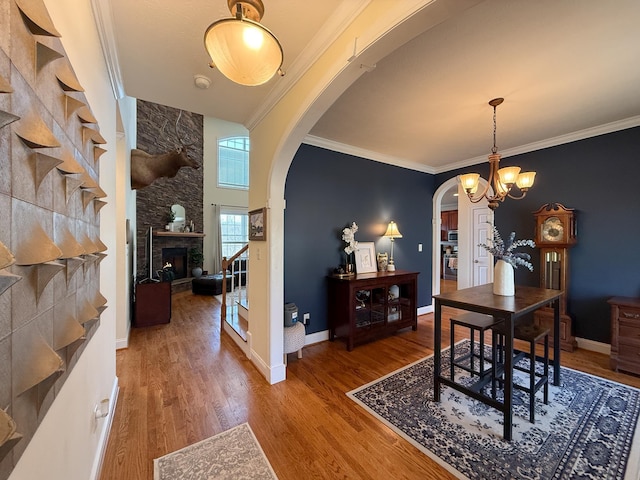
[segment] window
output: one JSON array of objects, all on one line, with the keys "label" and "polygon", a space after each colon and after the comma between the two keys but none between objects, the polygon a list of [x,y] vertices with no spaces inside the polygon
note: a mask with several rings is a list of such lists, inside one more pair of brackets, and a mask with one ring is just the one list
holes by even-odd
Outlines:
[{"label": "window", "polygon": [[248,213],[239,209],[221,210],[220,218],[222,249],[222,256],[228,259],[240,250],[248,241]]},{"label": "window", "polygon": [[244,136],[240,137],[229,137],[218,141],[218,187],[248,189],[249,185],[249,148],[250,146],[249,137]]}]

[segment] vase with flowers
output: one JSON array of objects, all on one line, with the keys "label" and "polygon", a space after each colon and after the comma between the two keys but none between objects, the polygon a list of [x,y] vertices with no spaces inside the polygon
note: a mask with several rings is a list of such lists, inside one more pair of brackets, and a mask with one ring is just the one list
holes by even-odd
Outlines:
[{"label": "vase with flowers", "polygon": [[527,247],[535,248],[535,242],[532,240],[515,240],[515,232],[512,232],[505,242],[497,229],[493,224],[493,239],[490,244],[479,244],[478,246],[484,248],[497,259],[494,270],[493,294],[504,296],[511,296],[515,295],[514,269],[521,265],[533,272],[533,266],[530,261],[531,257],[530,254],[513,251],[519,247]]},{"label": "vase with flowers", "polygon": [[354,273],[353,254],[356,251],[358,243],[355,239],[355,234],[359,228],[355,222],[352,222],[351,226],[347,227],[342,230],[342,240],[348,244],[344,247],[344,251],[346,255],[345,269],[345,273],[350,274]]}]

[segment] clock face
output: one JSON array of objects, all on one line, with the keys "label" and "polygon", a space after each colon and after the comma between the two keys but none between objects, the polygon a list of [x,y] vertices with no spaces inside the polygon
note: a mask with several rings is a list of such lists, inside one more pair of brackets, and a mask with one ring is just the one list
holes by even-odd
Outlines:
[{"label": "clock face", "polygon": [[559,241],[563,240],[564,226],[558,217],[548,217],[543,223],[541,232],[542,240],[550,242]]}]

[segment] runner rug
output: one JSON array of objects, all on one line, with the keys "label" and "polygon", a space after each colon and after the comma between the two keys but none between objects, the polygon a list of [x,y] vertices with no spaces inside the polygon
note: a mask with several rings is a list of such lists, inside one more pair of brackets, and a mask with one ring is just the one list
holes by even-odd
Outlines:
[{"label": "runner rug", "polygon": [[[638,419],[640,408],[640,390],[566,368],[561,369],[561,386],[550,385],[548,406],[543,403],[541,390],[536,400],[535,424],[528,423],[528,394],[520,391],[514,391],[513,441],[503,441],[503,417],[498,411],[448,387],[442,387],[441,403],[433,402],[433,356],[421,360],[346,394],[381,421],[459,478],[484,479],[615,479],[640,480],[640,431]],[[456,356],[461,355],[470,348],[468,340],[455,345]],[[443,372],[449,370],[449,348],[442,353]],[[466,382],[469,374],[456,371],[456,381]]]},{"label": "runner rug", "polygon": [[263,480],[278,480],[253,432],[248,424],[245,423],[231,429],[192,445],[154,460],[154,480],[246,480],[250,479]]}]

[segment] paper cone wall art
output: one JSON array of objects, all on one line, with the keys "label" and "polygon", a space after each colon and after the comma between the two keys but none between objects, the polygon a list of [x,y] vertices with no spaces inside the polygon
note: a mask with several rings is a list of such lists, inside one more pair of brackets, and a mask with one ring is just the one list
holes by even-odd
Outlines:
[{"label": "paper cone wall art", "polygon": [[38,301],[47,286],[55,276],[59,272],[65,268],[65,264],[58,262],[52,262],[40,263],[32,268],[36,268],[36,300]]},{"label": "paper cone wall art", "polygon": [[1,75],[0,76],[0,93],[12,93],[14,90],[9,82]]},{"label": "paper cone wall art", "polygon": [[80,174],[86,171],[82,167],[70,152],[65,148],[60,155],[61,163],[56,167],[60,172],[64,174]]},{"label": "paper cone wall art", "polygon": [[43,2],[39,0],[16,0],[15,2],[22,16],[26,26],[33,35],[39,35],[57,37],[61,36],[59,32],[57,31],[49,14]]},{"label": "paper cone wall art", "polygon": [[34,173],[36,188],[38,188],[48,173],[63,162],[61,159],[44,154],[39,152],[34,153],[35,162],[34,169]]},{"label": "paper cone wall art", "polygon": [[62,314],[54,316],[53,331],[53,347],[55,351],[60,350],[65,347],[82,338],[85,333],[85,329],[73,316],[69,311]]},{"label": "paper cone wall art", "polygon": [[75,238],[67,227],[63,226],[59,228],[59,233],[56,237],[57,243],[63,254],[58,258],[65,259],[79,256],[85,254],[85,249]]},{"label": "paper cone wall art", "polygon": [[66,279],[68,284],[71,279],[78,269],[85,263],[85,259],[81,257],[72,257],[64,260],[66,264]]},{"label": "paper cone wall art", "polygon": [[93,192],[89,190],[82,190],[82,200],[84,209],[86,209],[87,205],[95,198],[96,198],[96,194]]},{"label": "paper cone wall art", "polygon": [[95,144],[105,144],[108,142],[101,135],[98,130],[87,127],[83,127],[82,131],[83,137],[83,141],[91,140]]},{"label": "paper cone wall art", "polygon": [[93,114],[87,106],[86,105],[81,107],[77,110],[77,114],[81,122],[81,123],[90,124],[97,124],[98,122],[94,115]]},{"label": "paper cone wall art", "polygon": [[17,265],[23,266],[40,264],[60,258],[62,252],[45,232],[38,223],[33,223],[22,226],[17,233],[18,240],[15,255]]},{"label": "paper cone wall art", "polygon": [[0,269],[3,269],[15,263],[15,258],[9,249],[0,241]]},{"label": "paper cone wall art", "polygon": [[107,150],[103,148],[96,146],[94,148],[94,163],[97,163],[102,154],[104,154]]},{"label": "paper cone wall art", "polygon": [[2,269],[0,272],[0,295],[1,295],[12,286],[17,282],[23,278],[18,275],[13,274],[6,269]]},{"label": "paper cone wall art", "polygon": [[44,44],[38,41],[37,40],[36,45],[35,71],[39,73],[44,67],[53,61],[58,59],[64,57],[64,55]]},{"label": "paper cone wall art", "polygon": [[89,302],[85,300],[83,304],[82,308],[78,315],[78,321],[83,325],[92,320],[98,319],[100,314],[96,308]]},{"label": "paper cone wall art", "polygon": [[84,92],[84,91],[70,65],[64,63],[57,69],[56,76],[61,87],[63,91],[68,92]]},{"label": "paper cone wall art", "polygon": [[0,110],[0,128],[2,128],[20,119],[20,117],[12,114],[8,112]]},{"label": "paper cone wall art", "polygon": [[72,96],[72,92],[67,92],[65,95],[65,116],[67,119],[77,110],[86,105],[84,101],[78,99]]},{"label": "paper cone wall art", "polygon": [[51,148],[60,146],[60,144],[52,132],[38,115],[34,113],[30,113],[18,123],[15,132],[23,141],[27,146],[34,149],[41,148]]},{"label": "paper cone wall art", "polygon": [[14,332],[12,342],[12,359],[13,387],[16,395],[20,395],[42,382],[55,373],[62,371],[63,361],[47,343],[40,333],[35,322],[34,322]]},{"label": "paper cone wall art", "polygon": [[5,410],[0,409],[0,462],[10,450],[23,436],[17,432],[17,427],[15,422],[8,414]]},{"label": "paper cone wall art", "polygon": [[69,176],[65,176],[65,195],[67,203],[75,191],[79,189],[83,183],[83,181],[81,178],[77,178],[67,175]]},{"label": "paper cone wall art", "polygon": [[108,203],[100,200],[94,200],[93,205],[94,203],[94,213],[97,214],[98,214],[101,208],[107,204]]}]

